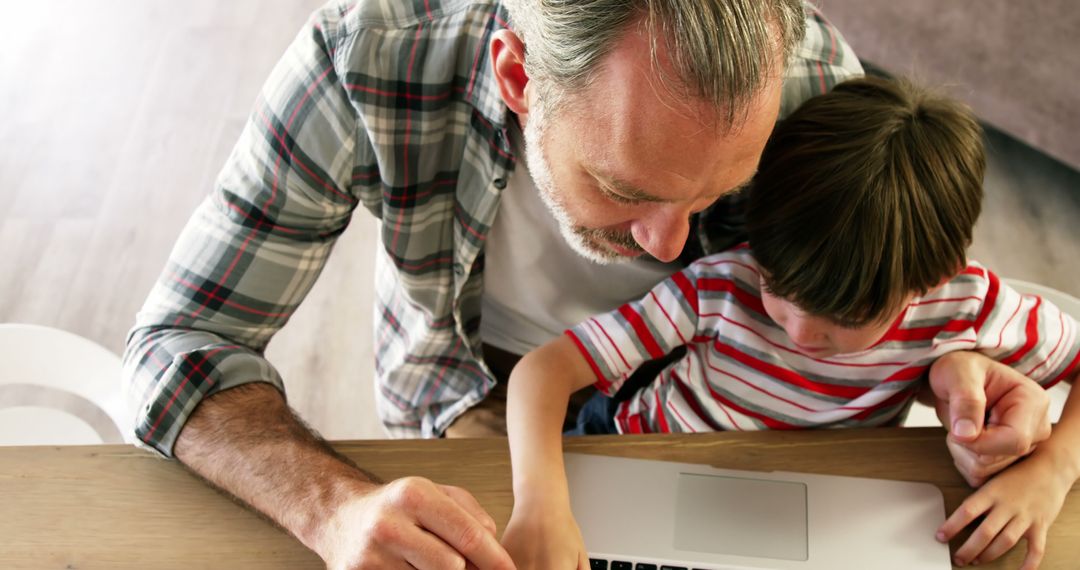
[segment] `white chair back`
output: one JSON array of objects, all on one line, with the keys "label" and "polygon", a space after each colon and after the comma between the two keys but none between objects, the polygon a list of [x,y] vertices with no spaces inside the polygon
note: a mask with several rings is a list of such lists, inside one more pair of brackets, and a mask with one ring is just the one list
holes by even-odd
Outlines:
[{"label": "white chair back", "polygon": [[121,360],[116,354],[84,338],[68,332],[43,326],[20,324],[0,324],[0,445],[63,445],[123,443],[126,423],[120,388]]}]

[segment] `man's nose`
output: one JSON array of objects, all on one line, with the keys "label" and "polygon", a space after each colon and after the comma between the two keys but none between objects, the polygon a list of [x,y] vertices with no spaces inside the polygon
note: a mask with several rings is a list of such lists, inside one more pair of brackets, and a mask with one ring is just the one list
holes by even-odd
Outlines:
[{"label": "man's nose", "polygon": [[657,206],[653,211],[634,222],[631,227],[631,233],[636,242],[647,252],[659,261],[670,262],[678,258],[684,247],[689,233],[689,225],[690,211],[686,208],[666,204]]}]

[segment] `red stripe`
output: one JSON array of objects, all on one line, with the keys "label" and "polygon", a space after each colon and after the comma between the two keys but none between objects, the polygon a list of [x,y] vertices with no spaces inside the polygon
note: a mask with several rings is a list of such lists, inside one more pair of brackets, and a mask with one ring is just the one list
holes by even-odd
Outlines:
[{"label": "red stripe", "polygon": [[829,37],[831,45],[830,54],[828,60],[828,64],[834,64],[835,58],[837,51],[837,44],[835,35],[830,25],[826,25],[825,30]]},{"label": "red stripe", "polygon": [[[1078,351],[1072,362],[1066,367],[1064,372],[1044,385],[1045,388],[1049,389],[1061,381],[1066,379],[1075,374],[1078,368],[1080,368],[1080,351]],[[1077,389],[1077,386],[1073,386],[1069,389]]]},{"label": "red stripe", "polygon": [[[201,371],[202,366],[206,364],[211,357],[224,350],[229,349],[237,349],[237,346],[222,346],[202,355],[202,361],[197,364],[184,378],[177,386],[174,390],[170,399],[159,415],[157,419],[151,428],[143,437],[143,441],[149,443],[151,439],[170,409],[177,399],[180,393],[194,374]],[[208,386],[213,386],[214,383],[212,379],[207,378]]]},{"label": "red stripe", "polygon": [[910,390],[901,390],[877,405],[867,408],[861,412],[853,416],[852,419],[857,420],[864,420],[875,412],[879,411],[898,404],[910,399],[912,395]]},{"label": "red stripe", "polygon": [[629,422],[629,408],[630,400],[622,402],[619,406],[618,405],[616,419],[618,424],[622,429],[622,433],[637,433],[631,430],[631,426]]},{"label": "red stripe", "polygon": [[1043,367],[1054,358],[1054,356],[1063,344],[1066,333],[1065,315],[1059,312],[1059,322],[1061,334],[1058,335],[1057,341],[1052,350],[1047,355],[1044,360],[1026,372],[1024,376],[1032,377],[1035,371]]},{"label": "red stripe", "polygon": [[[699,262],[701,266],[714,267],[724,265],[734,265],[745,269],[756,275],[760,275],[760,272],[756,268],[749,264],[731,259],[727,258],[723,258],[715,260]],[[743,246],[739,246],[733,249],[746,249],[749,247],[744,244]]]},{"label": "red stripe", "polygon": [[[679,393],[695,415],[701,419],[715,431],[723,431],[723,427],[714,420],[710,414],[706,413],[698,401],[693,389],[689,386],[672,370],[670,376]],[[738,424],[725,408],[717,400],[717,404],[728,418],[731,425],[738,429]]]},{"label": "red stripe", "polygon": [[761,315],[768,317],[760,297],[741,289],[733,280],[721,278],[704,277],[697,280],[698,291],[726,292],[732,294],[738,303],[746,308],[754,311]]},{"label": "red stripe", "polygon": [[216,294],[217,288],[213,291],[207,291],[203,288],[190,282],[174,273],[170,276],[177,282],[189,289],[204,294],[210,299],[214,299],[220,301],[225,305],[248,313],[271,318],[288,318],[293,312],[271,313],[257,310],[221,297]]},{"label": "red stripe", "polygon": [[[446,355],[446,362],[440,368],[434,381],[427,390],[427,394],[422,403],[421,408],[428,408],[433,397],[438,393],[446,373],[449,368],[449,364],[452,360],[456,360],[456,354],[463,344],[461,338],[457,337],[449,354]],[[460,368],[464,361],[458,361],[458,368]]]},{"label": "red stripe", "polygon": [[[489,47],[482,42],[478,42],[476,53],[474,55],[474,59],[470,73],[467,92],[467,97],[471,98],[472,96],[480,60],[482,52]],[[497,16],[497,6],[492,12],[492,18],[497,21],[501,21]],[[503,22],[503,27],[506,27],[505,22]]]},{"label": "red stripe", "polygon": [[[254,237],[263,226],[263,222],[259,221],[245,239],[234,258],[210,295],[216,295],[222,286],[228,279]],[[324,79],[332,68],[330,65],[307,90],[304,97],[299,101],[284,130],[290,129],[300,107],[304,105],[314,90],[315,86]],[[276,199],[279,182],[282,156],[278,152],[275,161],[274,177],[272,185],[271,194],[263,206],[263,210],[267,209]],[[259,113],[271,132],[280,143],[283,149],[287,149],[283,136],[274,129],[264,112],[260,108]],[[299,161],[297,161],[291,151],[287,151],[294,164],[298,165],[335,194],[342,195],[329,186]],[[191,318],[196,318],[208,307],[204,304],[191,314]],[[178,316],[173,324],[177,326],[181,321],[182,317]]]},{"label": "red stripe", "polygon": [[1002,327],[999,333],[998,344],[993,348],[1000,349],[1004,343],[1004,333],[1009,330],[1012,322],[1021,311],[1023,303],[1023,298],[1018,296],[1018,302],[1016,308]]},{"label": "red stripe", "polygon": [[658,428],[661,433],[672,433],[664,415],[664,408],[661,404],[659,395],[659,391],[654,391],[655,414],[657,419]]},{"label": "red stripe", "polygon": [[818,68],[820,89],[822,94],[827,91],[827,87],[825,75],[823,67],[820,61],[816,62]]},{"label": "red stripe", "polygon": [[572,330],[567,330],[565,333],[575,345],[590,367],[596,379],[595,385],[597,389],[606,394],[611,387],[611,383],[605,378],[597,364],[590,353],[586,348],[584,344]]},{"label": "red stripe", "polygon": [[623,365],[623,369],[630,369],[631,367],[618,345],[612,338],[603,326],[594,318],[587,321],[590,323],[601,331],[610,347],[614,348],[616,353]]},{"label": "red stripe", "polygon": [[[744,379],[718,367],[711,362],[706,354],[706,364],[708,368],[715,372],[735,380],[750,388],[776,400],[780,401],[808,412],[816,413],[821,411],[813,409],[793,401],[777,395],[767,390],[763,387]],[[707,382],[711,393],[713,390],[711,384]]]},{"label": "red stripe", "polygon": [[795,429],[800,429],[799,427],[776,419],[758,412],[745,408],[726,398],[720,394],[710,385],[706,384],[713,399],[722,404],[735,410],[741,414],[761,421],[764,425],[770,429],[786,430]]},{"label": "red stripe", "polygon": [[[981,271],[979,275],[987,279],[988,283],[988,288],[981,311],[973,324],[976,333],[981,332],[982,327],[997,304],[1000,287],[1000,283],[996,275],[992,272],[986,271],[984,275]],[[963,272],[968,274],[968,271]]]},{"label": "red stripe", "polygon": [[1016,363],[1029,354],[1039,341],[1038,334],[1038,328],[1039,317],[1038,310],[1042,302],[1041,297],[1033,296],[1035,302],[1033,306],[1028,312],[1026,324],[1024,329],[1025,341],[1021,347],[1007,357],[1000,361],[1002,364],[1009,365]]},{"label": "red stripe", "polygon": [[650,291],[649,295],[652,300],[660,310],[665,317],[667,321],[679,338],[682,344],[687,344],[687,341],[679,329],[677,324],[657,297],[654,291]]},{"label": "red stripe", "polygon": [[756,371],[777,380],[813,392],[838,397],[853,399],[863,395],[869,390],[868,388],[825,384],[811,381],[792,371],[755,358],[721,342],[713,342],[713,347],[718,353],[723,354]]},{"label": "red stripe", "polygon": [[454,89],[450,89],[440,93],[428,95],[422,94],[414,94],[407,92],[395,92],[382,90],[359,84],[349,83],[345,83],[344,87],[350,90],[363,92],[383,96],[397,98],[402,98],[406,100],[431,101],[448,98],[454,93]]},{"label": "red stripe", "polygon": [[952,319],[944,325],[934,325],[923,327],[901,328],[897,328],[883,336],[879,343],[892,342],[923,341],[927,341],[933,339],[943,332],[961,332],[972,328],[976,326],[974,322],[962,319]]},{"label": "red stripe", "polygon": [[630,324],[639,340],[641,341],[651,358],[658,358],[665,355],[647,327],[642,317],[629,305],[624,305],[619,308],[619,312]]},{"label": "red stripe", "polygon": [[[403,162],[403,191],[407,192],[410,184],[409,159],[409,144],[410,140],[412,123],[411,118],[412,112],[411,107],[406,107],[405,126],[405,131],[402,148]],[[410,56],[406,74],[406,84],[411,86],[411,78],[415,63],[415,58],[423,26],[421,23],[417,28],[414,38],[413,44],[410,51]],[[396,218],[390,249],[392,251],[398,251],[397,244],[400,235],[404,214],[399,214]]]},{"label": "red stripe", "polygon": [[[767,344],[779,350],[795,355],[834,366],[860,368],[870,368],[904,366],[907,362],[852,363],[813,358],[791,348],[772,341],[753,328],[738,322],[720,313],[703,313],[701,317],[713,317],[718,318],[751,334]],[[694,342],[711,342],[718,339],[708,336],[695,337]],[[964,342],[975,342],[965,340]]]},{"label": "red stripe", "polygon": [[978,301],[982,299],[978,296],[967,296],[969,297],[940,299],[923,300],[916,302],[910,303],[908,307],[917,306],[921,306],[949,302]]},{"label": "red stripe", "polygon": [[698,296],[697,291],[684,272],[681,271],[674,274],[671,278],[681,291],[683,297],[687,302],[695,315],[698,315],[699,311]]},{"label": "red stripe", "polygon": [[288,228],[275,224],[271,224],[262,220],[257,220],[251,216],[248,212],[231,202],[225,201],[227,207],[242,215],[249,220],[256,221],[257,224],[268,225],[275,231],[287,234],[295,234],[299,233],[298,230]]},{"label": "red stripe", "polygon": [[448,263],[452,261],[453,257],[441,257],[435,259],[429,260],[422,263],[412,263],[401,261],[398,267],[412,271],[428,268],[428,267],[442,263]]},{"label": "red stripe", "polygon": [[[279,133],[273,126],[270,120],[260,108],[259,114],[268,130],[279,143],[290,158],[291,163],[297,166],[312,178],[323,188],[342,199],[347,201],[352,202],[353,198],[339,191],[331,184],[325,181],[319,176],[302,161],[298,159],[293,151],[289,150],[283,133],[288,131],[291,126],[286,126],[283,132]],[[280,158],[280,153],[275,168],[275,176],[271,196],[264,208],[275,200],[279,182]]]}]

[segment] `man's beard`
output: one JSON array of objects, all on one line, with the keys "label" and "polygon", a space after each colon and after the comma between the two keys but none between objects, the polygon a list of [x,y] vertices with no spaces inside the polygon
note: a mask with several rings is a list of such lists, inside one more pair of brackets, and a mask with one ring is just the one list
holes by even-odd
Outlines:
[{"label": "man's beard", "polygon": [[544,108],[539,101],[530,114],[523,133],[526,157],[529,171],[543,201],[556,220],[561,234],[565,240],[576,253],[596,263],[605,265],[626,262],[638,256],[620,254],[606,244],[614,244],[626,250],[644,252],[630,233],[607,229],[594,229],[574,224],[567,211],[560,197],[556,194],[544,147],[543,132]]}]

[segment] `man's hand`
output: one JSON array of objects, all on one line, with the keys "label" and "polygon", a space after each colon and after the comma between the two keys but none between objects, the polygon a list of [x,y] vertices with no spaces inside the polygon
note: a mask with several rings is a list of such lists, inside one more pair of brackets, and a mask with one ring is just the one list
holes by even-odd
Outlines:
[{"label": "man's hand", "polygon": [[970,485],[977,488],[993,475],[1032,451],[1037,444],[1050,436],[1049,397],[1041,386],[1009,367],[974,352],[954,352],[941,357],[931,366],[930,381],[938,416],[948,431],[947,445],[958,469]]},{"label": "man's hand", "polygon": [[321,531],[316,549],[332,570],[414,568],[420,570],[462,569],[469,568],[500,570],[513,568],[513,563],[496,538],[496,525],[471,494],[461,488],[436,484],[420,477],[408,477],[373,489],[342,505],[327,522]]},{"label": "man's hand", "polygon": [[412,569],[431,570],[475,568],[482,570],[513,569],[512,560],[495,539],[496,525],[469,493],[459,488],[436,484],[424,478],[407,477],[383,485],[311,432],[289,409],[282,394],[269,384],[251,383],[220,392],[202,401],[183,428],[174,450],[178,459],[210,483],[231,494],[278,523],[321,556],[331,569]]}]

